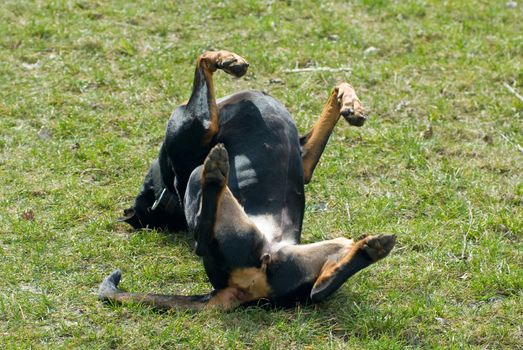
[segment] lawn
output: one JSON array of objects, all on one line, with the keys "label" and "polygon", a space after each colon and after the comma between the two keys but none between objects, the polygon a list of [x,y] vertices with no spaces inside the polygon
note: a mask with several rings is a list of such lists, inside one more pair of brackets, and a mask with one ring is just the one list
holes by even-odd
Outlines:
[{"label": "lawn", "polygon": [[[500,1],[395,1],[391,0],[317,1],[115,1],[1,1],[0,7],[0,349],[45,349],[252,348],[257,349],[402,348],[523,348],[523,103],[507,86],[523,95],[523,3]],[[388,258],[351,278],[336,294],[322,304],[284,309],[244,308],[231,312],[159,313],[140,305],[108,306],[96,300],[97,285],[117,266],[123,270],[122,288],[135,292],[204,293],[211,289],[200,261],[192,251],[192,241],[184,232],[169,234],[152,230],[137,232],[114,220],[132,203],[150,162],[156,156],[170,112],[189,97],[196,57],[205,50],[222,48],[236,52],[252,63],[246,76],[238,80],[219,72],[215,81],[219,97],[243,89],[261,89],[285,103],[303,134],[312,126],[335,83],[344,80],[354,84],[371,117],[362,129],[339,122],[311,182],[307,187],[303,242],[311,242],[340,236],[357,237],[363,234],[395,233],[399,243]],[[350,67],[352,71],[285,73],[286,68],[321,67]]]}]

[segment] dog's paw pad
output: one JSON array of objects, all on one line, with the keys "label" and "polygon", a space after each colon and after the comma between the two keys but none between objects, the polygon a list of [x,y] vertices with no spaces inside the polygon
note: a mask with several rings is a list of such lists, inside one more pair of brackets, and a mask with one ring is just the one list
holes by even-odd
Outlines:
[{"label": "dog's paw pad", "polygon": [[213,184],[224,185],[228,174],[229,169],[228,154],[223,144],[218,144],[212,148],[207,157],[204,163],[204,168],[203,177],[206,184]]},{"label": "dog's paw pad", "polygon": [[379,235],[377,236],[372,236],[365,238],[366,241],[362,248],[373,261],[377,261],[387,256],[395,245],[396,237],[395,235]]}]

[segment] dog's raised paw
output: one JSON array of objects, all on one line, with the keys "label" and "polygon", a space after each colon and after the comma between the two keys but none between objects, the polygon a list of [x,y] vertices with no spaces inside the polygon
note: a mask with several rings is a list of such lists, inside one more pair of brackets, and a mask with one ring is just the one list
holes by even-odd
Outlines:
[{"label": "dog's raised paw", "polygon": [[220,51],[216,63],[218,68],[221,69],[227,73],[232,75],[236,77],[240,77],[246,74],[249,64],[245,59],[238,55],[231,52],[225,51]]},{"label": "dog's raised paw", "polygon": [[225,185],[229,169],[228,154],[223,144],[218,144],[212,148],[207,157],[204,163],[203,180],[205,185],[218,185],[222,186]]},{"label": "dog's raised paw", "polygon": [[350,125],[357,126],[362,126],[365,122],[367,118],[365,114],[365,110],[361,102],[357,96],[354,89],[350,84],[346,83],[340,83],[336,88],[338,92],[337,98],[341,105],[340,113],[346,120]]},{"label": "dog's raised paw", "polygon": [[396,235],[379,235],[375,236],[370,236],[365,238],[366,241],[362,248],[367,254],[374,262],[379,260],[387,256],[395,245],[396,239]]}]

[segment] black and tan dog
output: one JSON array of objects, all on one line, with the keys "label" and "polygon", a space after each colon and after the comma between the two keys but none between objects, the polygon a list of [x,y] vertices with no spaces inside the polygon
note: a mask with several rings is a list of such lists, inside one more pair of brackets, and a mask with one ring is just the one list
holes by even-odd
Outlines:
[{"label": "black and tan dog", "polygon": [[304,184],[309,182],[335,124],[342,115],[351,125],[362,126],[365,120],[364,110],[351,85],[343,83],[335,87],[317,122],[308,134],[300,138],[293,120],[285,107],[273,98],[259,91],[243,91],[216,101],[212,75],[218,68],[239,78],[246,73],[248,63],[236,54],[227,51],[205,52],[197,61],[192,94],[187,104],[176,109],[170,118],[158,158],[151,167],[133,207],[125,211],[124,220],[134,227],[165,227],[169,229],[187,229],[194,234],[197,254],[202,257],[206,272],[215,290],[207,295],[185,296],[127,293],[116,289],[122,274],[116,270],[101,283],[99,294],[102,300],[139,302],[159,308],[201,309],[207,307],[231,308],[265,298],[277,304],[299,301],[320,301],[334,292],[352,275],[387,255],[395,244],[395,237],[390,235],[369,236],[356,242],[345,237],[311,244],[300,244],[304,206]]}]

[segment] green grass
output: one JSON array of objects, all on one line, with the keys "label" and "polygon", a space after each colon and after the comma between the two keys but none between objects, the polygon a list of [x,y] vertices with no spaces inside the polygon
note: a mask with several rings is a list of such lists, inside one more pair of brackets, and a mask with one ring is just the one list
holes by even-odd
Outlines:
[{"label": "green grass", "polygon": [[[515,145],[523,145],[523,103],[502,87],[505,81],[523,94],[523,4],[510,9],[504,1],[320,1],[200,1],[176,1],[5,1],[0,4],[0,339],[0,348],[253,348],[257,349],[342,348],[523,348],[523,155]],[[132,291],[199,293],[210,290],[202,265],[191,251],[191,241],[184,234],[168,235],[153,231],[135,232],[114,220],[134,198],[150,161],[156,156],[170,111],[189,96],[195,58],[206,49],[223,48],[237,52],[252,64],[246,77],[237,81],[219,72],[215,79],[219,96],[246,88],[263,89],[285,103],[303,133],[313,125],[332,87],[342,79],[354,84],[372,119],[361,129],[338,124],[308,189],[303,238],[306,243],[339,236],[351,237],[386,232],[398,234],[398,244],[390,257],[351,278],[332,298],[319,305],[269,311],[253,307],[226,313],[158,313],[141,306],[110,307],[96,301],[97,284],[116,266],[124,271],[123,287]],[[310,64],[333,67],[350,66],[353,72],[285,74],[282,70]],[[378,47],[378,52],[364,54],[368,47]],[[314,210],[327,203],[328,211]],[[275,77],[285,84],[270,84]]]}]

